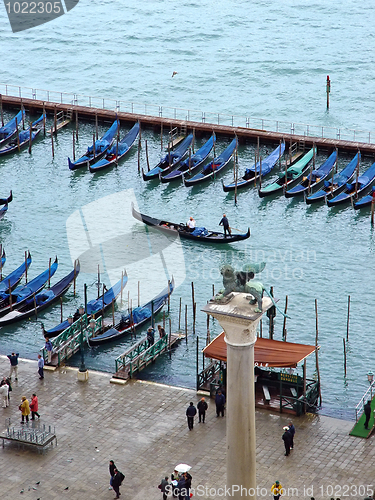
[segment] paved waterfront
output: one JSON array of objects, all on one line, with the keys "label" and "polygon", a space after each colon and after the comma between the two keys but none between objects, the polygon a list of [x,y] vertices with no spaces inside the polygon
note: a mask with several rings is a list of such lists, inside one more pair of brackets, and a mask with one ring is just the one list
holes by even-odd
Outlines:
[{"label": "paved waterfront", "polygon": [[[193,486],[203,485],[209,488],[219,488],[225,486],[225,418],[216,418],[213,401],[208,400],[209,406],[206,424],[196,424],[192,433],[187,428],[185,412],[190,401],[198,402],[199,397],[191,390],[133,381],[123,386],[109,383],[110,374],[91,372],[87,383],[77,382],[77,370],[62,368],[53,373],[45,371],[45,380],[39,381],[36,362],[20,360],[18,383],[14,382],[10,408],[2,410],[1,431],[7,417],[18,424],[20,420],[19,403],[22,395],[29,397],[35,391],[39,398],[40,423],[55,425],[59,446],[49,447],[45,455],[6,443],[4,449],[0,447],[1,464],[0,485],[0,499],[49,500],[58,499],[113,499],[115,493],[109,490],[108,460],[113,459],[126,478],[121,489],[123,499],[161,499],[162,495],[157,487],[163,475],[170,474],[177,463],[187,463],[192,466]],[[294,419],[296,429],[295,448],[289,457],[285,457],[282,439],[282,428],[288,421],[288,416],[257,410],[257,467],[259,488],[267,488],[267,498],[271,498],[269,491],[271,485],[277,478],[285,488],[297,488],[300,495],[286,494],[283,498],[305,498],[310,500],[311,493],[304,495],[304,488],[313,486],[315,499],[345,498],[362,499],[366,496],[355,491],[360,485],[375,484],[375,449],[372,438],[365,440],[348,436],[353,423],[326,417],[309,415]],[[211,491],[201,496],[196,493],[193,498],[211,499],[220,497],[220,492]],[[8,374],[9,361],[4,357],[0,357],[0,374]],[[345,496],[345,485],[352,486]]]}]

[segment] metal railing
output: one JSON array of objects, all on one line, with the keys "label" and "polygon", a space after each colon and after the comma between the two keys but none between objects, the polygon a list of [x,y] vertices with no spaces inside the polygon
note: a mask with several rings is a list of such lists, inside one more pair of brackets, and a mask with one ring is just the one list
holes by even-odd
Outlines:
[{"label": "metal railing", "polygon": [[53,91],[12,85],[0,83],[0,94],[43,101],[47,102],[82,106],[149,116],[156,117],[162,117],[177,120],[198,122],[207,124],[249,128],[265,131],[273,131],[287,135],[297,135],[307,137],[314,137],[362,142],[371,144],[373,135],[370,131],[358,130],[353,129],[313,125],[245,116],[232,115],[173,107],[118,100],[105,97],[86,96],[81,94]]},{"label": "metal railing", "polygon": [[[368,399],[372,400],[374,390],[375,386],[375,379],[370,385],[369,387],[355,408],[356,420],[356,424],[358,421],[358,413],[361,412],[361,413],[365,410],[363,410],[365,402],[366,400],[366,403]],[[370,397],[369,399],[369,395],[370,393]]]},{"label": "metal railing", "polygon": [[220,361],[213,361],[213,362],[209,364],[206,368],[199,373],[197,375],[197,390],[206,389],[209,384],[215,380],[216,382],[216,376],[220,371],[221,366]]},{"label": "metal railing", "polygon": [[137,342],[115,360],[116,373],[122,369],[128,369],[130,379],[135,371],[139,371],[167,349],[169,344],[169,336],[165,335],[150,346],[146,337]]}]

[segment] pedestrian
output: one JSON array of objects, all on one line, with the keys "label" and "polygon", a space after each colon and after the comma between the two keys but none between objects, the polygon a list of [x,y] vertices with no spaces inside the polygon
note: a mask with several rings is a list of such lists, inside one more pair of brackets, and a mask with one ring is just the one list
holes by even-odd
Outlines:
[{"label": "pedestrian", "polygon": [[22,413],[22,419],[21,424],[24,424],[25,417],[27,424],[29,421],[29,417],[30,413],[29,402],[25,396],[22,396],[21,401],[21,405],[20,403],[19,409]]},{"label": "pedestrian", "polygon": [[368,400],[366,404],[364,406],[364,411],[366,418],[364,426],[366,430],[367,428],[368,430],[368,426],[371,414],[371,400]]},{"label": "pedestrian", "polygon": [[281,496],[284,492],[282,487],[279,481],[278,480],[272,485],[271,490],[272,495],[273,493],[274,499],[275,500],[279,500]]},{"label": "pedestrian", "polygon": [[285,456],[287,456],[290,454],[290,450],[292,439],[291,435],[289,431],[289,427],[288,426],[284,426],[286,427],[283,427],[284,432],[282,436],[282,440],[284,441],[285,451]]},{"label": "pedestrian", "polygon": [[171,475],[172,494],[173,498],[175,498],[178,496],[178,492],[177,488],[178,482],[180,477],[178,471],[174,470],[174,471]]},{"label": "pedestrian", "polygon": [[186,491],[185,493],[186,495],[184,500],[190,500],[190,491],[192,480],[192,476],[186,471],[183,475],[185,479],[185,487]]},{"label": "pedestrian", "polygon": [[193,430],[194,422],[194,416],[196,415],[197,411],[194,405],[193,406],[193,402],[190,402],[190,404],[186,411],[186,413],[188,425],[189,430]]},{"label": "pedestrian", "polygon": [[10,379],[6,377],[3,377],[3,379],[0,384],[0,386],[7,384],[8,386],[8,406],[10,402],[10,393],[12,390]]},{"label": "pedestrian", "polygon": [[228,231],[229,236],[231,236],[231,230],[229,226],[229,222],[226,216],[226,214],[223,214],[223,216],[220,222],[219,221],[219,225],[222,225],[224,229],[224,236],[226,239],[226,234]]},{"label": "pedestrian", "polygon": [[115,468],[116,470],[116,466],[113,460],[110,460],[109,463],[110,482],[109,490],[113,489],[112,488],[112,484],[114,473]]},{"label": "pedestrian", "polygon": [[164,337],[166,334],[165,330],[160,324],[158,326],[158,330],[160,339]]},{"label": "pedestrian", "polygon": [[203,396],[199,402],[198,402],[197,406],[199,418],[199,423],[201,423],[201,420],[204,424],[205,422],[205,414],[208,408],[208,406],[206,402],[204,397]]},{"label": "pedestrian", "polygon": [[163,500],[167,500],[167,498],[169,491],[169,487],[168,489],[169,484],[168,480],[168,476],[165,476],[161,481],[158,487],[160,487],[159,488],[163,494]]},{"label": "pedestrian", "polygon": [[0,393],[3,399],[3,403],[2,407],[5,408],[9,406],[9,387],[6,381],[5,380],[5,376],[4,378],[1,382],[0,387]]},{"label": "pedestrian", "polygon": [[294,442],[295,428],[292,421],[290,421],[288,425],[289,429],[289,433],[291,434],[291,443],[290,448],[293,449],[294,447]]},{"label": "pedestrian", "polygon": [[147,334],[148,348],[152,346],[154,343],[154,337],[155,331],[153,327],[151,326],[150,326],[147,331]]},{"label": "pedestrian", "polygon": [[29,406],[31,411],[31,420],[35,420],[35,416],[37,416],[39,420],[40,416],[40,415],[38,412],[38,398],[36,394],[34,393],[32,396],[31,401]]},{"label": "pedestrian", "polygon": [[118,499],[119,498],[121,494],[119,490],[120,487],[125,477],[124,474],[117,470],[119,469],[115,468],[114,469],[114,474],[112,480],[112,487],[116,494],[116,497],[114,498]]},{"label": "pedestrian", "polygon": [[223,416],[224,418],[225,399],[225,395],[219,389],[215,397],[216,411],[216,416],[219,417],[221,413],[222,418]]},{"label": "pedestrian", "polygon": [[44,379],[44,368],[43,370],[44,365],[44,361],[43,357],[39,354],[38,355],[38,371],[39,377],[40,379]]},{"label": "pedestrian", "polygon": [[14,372],[15,374],[15,379],[17,382],[18,378],[18,361],[19,353],[14,353],[14,351],[11,355],[7,355],[10,361],[10,372],[9,377],[10,381],[13,373]]},{"label": "pedestrian", "polygon": [[52,356],[53,346],[48,336],[45,337],[46,343],[45,341],[45,346],[44,348],[46,349],[48,358],[48,364],[50,364],[52,360]]}]

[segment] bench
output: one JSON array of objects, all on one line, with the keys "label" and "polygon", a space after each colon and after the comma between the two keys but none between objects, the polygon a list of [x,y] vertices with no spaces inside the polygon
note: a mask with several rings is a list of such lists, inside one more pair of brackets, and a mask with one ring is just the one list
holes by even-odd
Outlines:
[{"label": "bench", "polygon": [[291,393],[294,398],[297,398],[297,392],[295,388],[293,387],[291,387],[290,390]]},{"label": "bench", "polygon": [[268,387],[264,385],[262,385],[263,392],[264,394],[264,398],[267,403],[269,403],[271,399],[270,393]]}]

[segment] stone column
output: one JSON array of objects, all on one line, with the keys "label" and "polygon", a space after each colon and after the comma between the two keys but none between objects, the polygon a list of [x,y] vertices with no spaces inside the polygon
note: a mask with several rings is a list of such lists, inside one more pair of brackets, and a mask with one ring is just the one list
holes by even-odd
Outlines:
[{"label": "stone column", "polygon": [[[228,303],[209,302],[202,310],[216,318],[224,329],[227,346],[227,401],[226,405],[227,461],[227,486],[230,490],[232,499],[242,499],[246,497],[255,500],[256,496],[256,446],[254,372],[254,346],[257,338],[256,329],[262,315],[273,304],[268,297],[263,298],[262,313],[255,312],[257,306],[249,305],[249,294],[232,292]],[[247,489],[247,495],[243,490]]]}]

